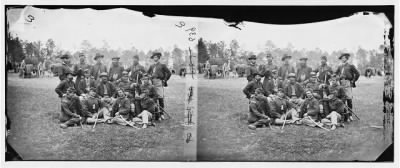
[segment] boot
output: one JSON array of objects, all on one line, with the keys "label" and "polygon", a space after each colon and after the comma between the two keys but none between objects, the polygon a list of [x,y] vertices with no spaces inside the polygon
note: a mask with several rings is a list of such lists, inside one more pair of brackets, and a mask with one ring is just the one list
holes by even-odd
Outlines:
[{"label": "boot", "polygon": [[336,125],[332,125],[331,130],[335,130],[336,129]]},{"label": "boot", "polygon": [[257,127],[253,124],[249,124],[251,125],[248,125],[248,128],[252,130],[256,130]]},{"label": "boot", "polygon": [[66,129],[67,127],[68,129],[68,125],[64,124],[60,124],[60,128]]},{"label": "boot", "polygon": [[144,129],[147,128],[147,124],[143,124],[142,128]]}]

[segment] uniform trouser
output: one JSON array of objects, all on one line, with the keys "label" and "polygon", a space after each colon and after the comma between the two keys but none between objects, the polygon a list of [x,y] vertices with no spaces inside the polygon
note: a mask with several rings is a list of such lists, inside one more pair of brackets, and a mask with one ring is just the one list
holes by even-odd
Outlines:
[{"label": "uniform trouser", "polygon": [[268,125],[270,121],[269,119],[261,119],[257,120],[254,122],[249,121],[250,125],[255,125],[253,126],[259,127],[264,125]]},{"label": "uniform trouser", "polygon": [[106,108],[101,108],[103,109],[100,109],[98,113],[94,113],[93,116],[94,117],[88,118],[86,119],[86,123],[89,124],[94,124],[96,121],[97,115],[100,116],[98,117],[103,119],[98,119],[97,122],[99,123],[104,122],[108,120],[112,119],[110,111]]},{"label": "uniform trouser", "polygon": [[282,114],[279,118],[275,118],[274,120],[274,124],[279,125],[283,124],[285,121],[285,117],[286,119],[286,120],[291,119],[293,121],[299,120],[299,114],[296,109],[292,109],[288,110],[285,114]]},{"label": "uniform trouser", "polygon": [[111,123],[113,123],[126,126],[127,125],[129,124],[126,124],[131,122],[126,121],[129,119],[127,117],[121,118],[121,116],[115,116],[115,117],[111,119]]},{"label": "uniform trouser", "polygon": [[80,120],[79,118],[72,118],[62,123],[63,124],[67,125],[68,126],[75,126],[73,125],[78,124],[79,125],[81,121]]},{"label": "uniform trouser", "polygon": [[[154,86],[159,97],[158,100],[158,104],[159,102],[160,107],[164,109],[164,100],[163,95],[164,95],[163,91],[163,87],[162,84],[163,86],[162,80],[158,79],[152,79],[152,82]],[[163,114],[162,110],[160,109],[155,117],[156,118],[157,118],[161,115]]]},{"label": "uniform trouser", "polygon": [[144,110],[138,115],[138,116],[132,119],[133,122],[142,122],[144,124],[148,124],[152,117],[152,113],[148,112],[150,111]]},{"label": "uniform trouser", "polygon": [[351,110],[352,108],[352,99],[353,97],[351,84],[349,80],[341,80],[341,82],[340,82],[342,87],[343,87],[345,92],[346,98],[347,102],[346,100],[347,105]]},{"label": "uniform trouser", "polygon": [[316,123],[316,119],[315,119],[311,117],[305,116],[301,121],[301,123],[307,126],[309,126],[313,127],[318,126],[314,123]]},{"label": "uniform trouser", "polygon": [[332,111],[330,114],[320,121],[324,124],[331,125],[338,125],[338,121],[341,119],[341,115],[335,111]]}]

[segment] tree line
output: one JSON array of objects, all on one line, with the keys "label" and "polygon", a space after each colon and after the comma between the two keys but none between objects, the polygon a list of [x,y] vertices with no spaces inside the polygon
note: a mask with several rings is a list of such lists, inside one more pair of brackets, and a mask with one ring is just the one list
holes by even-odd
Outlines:
[{"label": "tree line", "polygon": [[267,53],[270,53],[274,57],[273,62],[277,65],[281,65],[281,56],[288,55],[292,56],[292,61],[297,62],[302,57],[308,57],[308,66],[315,68],[320,64],[320,56],[327,56],[329,64],[335,69],[339,64],[338,56],[342,53],[350,53],[352,56],[349,61],[358,67],[358,69],[362,72],[369,67],[379,69],[383,69],[383,60],[384,56],[383,51],[383,45],[377,50],[367,50],[359,46],[355,52],[349,51],[346,49],[337,50],[330,52],[324,51],[320,48],[316,48],[312,50],[308,49],[297,49],[289,42],[286,47],[282,48],[276,46],[273,41],[267,40],[264,45],[264,50],[260,52],[249,51],[241,48],[238,41],[234,39],[228,44],[223,41],[214,42],[205,40],[200,38],[197,45],[199,58],[199,63],[205,63],[208,59],[211,65],[221,65],[231,59],[231,64],[240,65],[247,65],[247,58],[251,55],[256,55],[258,64],[264,64],[265,62]]}]

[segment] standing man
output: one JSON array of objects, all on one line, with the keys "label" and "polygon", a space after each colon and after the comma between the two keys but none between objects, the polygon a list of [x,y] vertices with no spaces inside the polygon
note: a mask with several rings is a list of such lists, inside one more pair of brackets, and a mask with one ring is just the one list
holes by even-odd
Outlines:
[{"label": "standing man", "polygon": [[256,73],[258,73],[258,68],[259,68],[257,64],[256,63],[256,55],[251,55],[248,59],[248,64],[245,70],[245,74],[248,81],[249,82],[251,82],[254,78]]},{"label": "standing man", "polygon": [[60,68],[59,66],[59,70],[58,73],[60,81],[62,81],[67,78],[67,73],[73,73],[73,66],[70,62],[70,56],[67,54],[65,54],[61,56],[62,64]]},{"label": "standing man", "polygon": [[[336,71],[336,74],[339,78],[341,86],[344,88],[346,95],[346,103],[348,107],[352,110],[353,108],[352,99],[353,97],[352,92],[352,88],[356,87],[355,83],[359,78],[360,74],[354,65],[348,63],[348,58],[349,60],[350,55],[349,53],[345,53],[341,55],[340,54],[339,58],[342,62],[342,63],[338,68]],[[352,120],[352,116],[350,116],[348,120]]]},{"label": "standing man", "polygon": [[268,53],[266,59],[267,57],[267,63],[261,67],[260,68],[261,74],[263,75],[264,79],[263,83],[264,83],[269,80],[273,76],[272,73],[273,70],[277,71],[278,69],[278,67],[272,63],[273,59],[272,54]]},{"label": "standing man", "polygon": [[87,69],[90,69],[91,67],[90,65],[86,63],[86,56],[82,53],[79,54],[79,58],[80,62],[79,63],[74,65],[73,70],[73,74],[76,75],[76,79],[75,80],[76,86],[79,86],[79,82],[85,77],[84,71]]},{"label": "standing man", "polygon": [[315,73],[318,73],[318,79],[320,83],[323,83],[329,85],[329,78],[330,80],[332,73],[333,75],[333,71],[331,67],[327,65],[327,58],[326,56],[322,56],[321,59],[321,64],[316,70],[315,68]]},{"label": "standing man", "polygon": [[107,69],[106,64],[105,66],[102,62],[103,57],[104,59],[104,55],[98,53],[97,52],[94,58],[95,62],[96,60],[96,64],[95,64],[91,67],[91,71],[90,72],[91,76],[93,76],[95,80],[99,80],[100,78],[100,74],[105,73],[107,73]]},{"label": "standing man", "polygon": [[[152,83],[156,89],[159,96],[158,101],[160,107],[164,109],[164,87],[168,87],[167,82],[170,78],[171,77],[171,73],[169,69],[168,69],[166,65],[159,62],[160,58],[163,55],[159,52],[156,52],[152,54],[151,59],[153,59],[154,63],[155,64],[151,65],[148,71],[148,74],[150,74],[152,81]],[[161,115],[161,119],[165,118],[164,117],[162,113]]]},{"label": "standing man", "polygon": [[144,66],[140,65],[139,62],[139,56],[137,55],[136,54],[133,58],[133,63],[127,70],[128,74],[130,71],[130,81],[131,79],[132,83],[141,84],[141,79],[143,76],[143,75],[145,72]]},{"label": "standing man", "polygon": [[266,77],[264,79],[263,83],[263,87],[265,90],[266,91],[270,93],[271,94],[275,94],[277,93],[279,88],[283,88],[284,86],[283,87],[283,83],[282,81],[278,79],[277,71],[278,70],[274,69],[272,71],[272,77],[270,79],[266,80],[265,81]]},{"label": "standing man", "polygon": [[116,57],[118,56],[112,58],[112,64],[109,70],[109,81],[113,83],[118,80],[122,77],[122,73],[124,70],[124,69],[119,63],[120,57]]},{"label": "standing man", "polygon": [[312,72],[312,68],[307,66],[307,62],[308,58],[303,57],[301,58],[300,59],[300,66],[298,70],[297,69],[296,81],[302,84],[306,82],[310,77],[310,73]]},{"label": "standing man", "polygon": [[295,69],[291,64],[290,66],[290,61],[292,57],[288,55],[284,55],[282,58],[283,63],[284,62],[282,66],[278,68],[280,69],[278,71],[278,76],[281,77],[283,81],[286,81],[287,79],[289,74],[291,73],[295,73]]},{"label": "standing man", "polygon": [[108,76],[106,72],[104,72],[100,74],[101,82],[99,84],[96,89],[97,95],[101,97],[101,98],[112,97],[116,94],[116,90],[113,84],[111,84],[108,80]]}]

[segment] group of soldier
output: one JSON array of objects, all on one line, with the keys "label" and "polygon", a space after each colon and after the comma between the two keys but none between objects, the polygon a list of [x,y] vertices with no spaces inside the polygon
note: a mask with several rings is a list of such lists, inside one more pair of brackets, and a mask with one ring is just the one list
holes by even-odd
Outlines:
[{"label": "group of soldier", "polygon": [[248,120],[250,129],[256,129],[260,127],[275,125],[295,124],[299,125],[301,124],[314,127],[316,126],[328,130],[328,129],[335,130],[339,125],[344,127],[344,123],[354,120],[353,116],[358,117],[353,113],[352,90],[360,75],[356,67],[348,62],[350,54],[344,53],[339,56],[341,63],[335,71],[327,64],[327,56],[321,56],[321,65],[314,69],[307,65],[307,57],[300,58],[300,65],[297,70],[290,64],[291,56],[287,55],[282,57],[283,64],[279,67],[273,64],[273,58],[271,54],[267,54],[267,63],[264,65],[257,65],[255,54],[248,58],[249,64],[245,71],[248,82],[243,92],[249,100],[249,115]]},{"label": "group of soldier", "polygon": [[143,129],[155,124],[155,121],[160,121],[164,119],[167,114],[164,109],[164,87],[167,87],[167,81],[171,78],[171,73],[167,66],[159,62],[162,53],[156,52],[150,57],[154,62],[147,71],[143,66],[139,64],[139,58],[137,55],[133,56],[133,63],[130,67],[125,69],[119,62],[120,57],[113,57],[110,68],[103,64],[104,55],[97,53],[94,58],[96,63],[90,66],[86,61],[86,56],[82,53],[79,54],[79,63],[75,64],[71,64],[70,55],[61,55],[62,65],[59,71],[59,76],[60,82],[56,88],[55,91],[61,99],[61,104],[60,127],[63,128],[85,124],[91,124],[102,123],[126,125],[138,128],[137,125],[141,125]]}]

